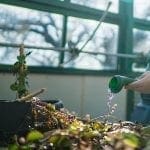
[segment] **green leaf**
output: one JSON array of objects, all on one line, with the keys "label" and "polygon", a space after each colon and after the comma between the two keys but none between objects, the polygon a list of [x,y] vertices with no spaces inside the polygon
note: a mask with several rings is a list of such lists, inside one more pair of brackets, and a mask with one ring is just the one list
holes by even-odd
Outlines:
[{"label": "green leaf", "polygon": [[91,138],[95,137],[99,135],[99,132],[97,130],[93,130],[93,131],[86,132],[82,131],[84,132],[81,134],[82,137],[87,138]]},{"label": "green leaf", "polygon": [[143,133],[141,134],[148,135],[150,136],[150,126],[145,126],[147,127],[143,127],[141,132]]},{"label": "green leaf", "polygon": [[19,146],[16,144],[12,144],[8,146],[8,150],[19,150]]},{"label": "green leaf", "polygon": [[28,56],[33,52],[31,51],[27,53],[26,56]]},{"label": "green leaf", "polygon": [[13,65],[12,70],[13,72],[17,72],[18,71],[20,64],[19,66],[19,62],[17,62]]},{"label": "green leaf", "polygon": [[19,56],[17,56],[17,58],[19,62],[20,63],[24,63],[25,59],[25,56],[23,55]]},{"label": "green leaf", "polygon": [[32,130],[34,131],[29,132],[27,136],[27,140],[28,142],[32,142],[37,141],[43,138],[44,136],[42,133],[36,130]]},{"label": "green leaf", "polygon": [[65,135],[64,135],[56,134],[58,135],[54,135],[49,138],[49,142],[53,144],[54,146],[55,147],[57,148],[55,149],[61,149],[59,148],[63,149],[67,149],[71,147],[71,142],[69,138]]},{"label": "green leaf", "polygon": [[92,126],[93,130],[96,130],[100,132],[104,130],[105,128],[105,127],[101,122],[95,121],[97,122],[93,122]]},{"label": "green leaf", "polygon": [[49,138],[49,142],[55,144],[53,145],[57,145],[58,142],[61,136],[62,135],[54,135]]},{"label": "green leaf", "polygon": [[132,133],[123,133],[123,137],[124,139],[123,140],[125,144],[133,148],[138,148],[140,145],[140,140],[138,136],[136,134]]},{"label": "green leaf", "polygon": [[15,82],[14,84],[11,84],[10,87],[11,90],[16,91],[18,90],[18,86]]}]

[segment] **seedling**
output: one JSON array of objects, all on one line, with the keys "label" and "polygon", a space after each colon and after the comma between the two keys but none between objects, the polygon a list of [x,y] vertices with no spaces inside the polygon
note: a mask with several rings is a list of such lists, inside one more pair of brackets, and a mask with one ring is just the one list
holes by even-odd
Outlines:
[{"label": "seedling", "polygon": [[27,74],[28,76],[28,69],[26,63],[26,57],[30,55],[32,53],[30,52],[29,52],[25,54],[24,51],[24,47],[22,44],[19,50],[19,56],[17,56],[17,60],[14,64],[12,68],[13,75],[14,74],[16,76],[16,80],[12,85],[11,83],[10,89],[17,92],[17,98],[20,98],[25,96],[29,94],[28,87]]}]

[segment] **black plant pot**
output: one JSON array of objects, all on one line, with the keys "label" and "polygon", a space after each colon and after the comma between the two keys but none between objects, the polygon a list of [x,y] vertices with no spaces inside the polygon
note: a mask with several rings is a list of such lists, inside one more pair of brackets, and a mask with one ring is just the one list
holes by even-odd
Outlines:
[{"label": "black plant pot", "polygon": [[[30,102],[8,101],[4,100],[0,100],[0,145],[4,145],[8,144],[11,140],[11,137],[16,134],[17,135],[23,135],[28,132],[30,128],[34,127],[34,118],[32,112],[32,103]],[[64,107],[62,101],[58,100],[44,100],[44,102],[46,102],[54,104],[56,109],[58,110]]]},{"label": "black plant pot", "polygon": [[33,126],[32,117],[33,119],[32,112],[31,102],[21,102],[15,101],[11,102],[9,101],[1,100],[0,103],[0,142],[1,142],[0,144],[5,144],[9,143],[11,137],[16,134],[23,134],[29,130],[29,128]]}]

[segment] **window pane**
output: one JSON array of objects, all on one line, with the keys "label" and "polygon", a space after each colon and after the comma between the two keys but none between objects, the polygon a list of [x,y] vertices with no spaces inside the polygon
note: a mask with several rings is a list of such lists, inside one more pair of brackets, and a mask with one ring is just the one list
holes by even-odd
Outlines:
[{"label": "window pane", "polygon": [[[147,54],[149,53],[150,49],[150,31],[146,31],[135,29],[133,31],[134,38],[133,41],[133,52],[136,53],[142,53],[147,56],[148,56]],[[139,59],[135,64],[134,62],[133,69],[133,70],[140,71],[140,70],[143,71],[144,71],[147,64],[147,60],[145,59]],[[137,70],[138,68],[139,70]]]},{"label": "window pane", "polygon": [[[117,51],[117,43],[118,31],[118,27],[115,25],[104,23],[102,23],[102,24],[92,39],[92,41],[91,39],[83,50],[84,51],[97,52],[112,53],[116,53]],[[81,52],[77,58],[73,57],[74,53],[66,55],[65,59],[66,60],[64,61],[69,63],[65,63],[64,67],[73,67],[85,69],[116,69],[116,58],[110,56],[104,55],[93,55],[82,53]],[[80,49],[91,35],[98,23],[97,21],[88,20],[84,19],[80,19],[71,17],[68,20],[68,35],[67,33],[68,47],[71,48],[76,48]],[[70,61],[68,62],[68,60],[72,60]],[[76,59],[71,59],[74,58]]]},{"label": "window pane", "polygon": [[[0,5],[1,9],[0,10],[0,15],[1,19],[0,24],[0,40],[1,42],[12,43],[16,43],[20,44],[23,43],[26,45],[40,46],[59,47],[61,46],[61,42],[62,22],[62,16],[34,10],[23,8],[5,5]],[[50,52],[41,50],[39,51],[34,51],[34,55],[32,55],[32,60],[30,60],[30,64],[33,65],[44,65],[46,60],[48,61],[49,60],[50,61],[45,64],[50,64],[53,65],[57,62],[58,62],[58,56],[59,56],[57,52],[51,51]],[[0,52],[1,59],[0,64],[5,62],[1,60],[5,57],[5,61],[6,63],[10,63],[12,61],[8,61],[7,57],[8,55],[10,59],[14,54],[14,50],[11,49],[13,48],[4,48],[4,46]],[[54,59],[54,57],[56,61],[53,63],[52,62]],[[39,62],[33,60],[36,60],[39,59]]]},{"label": "window pane", "polygon": [[[29,49],[25,48],[24,50],[25,54],[29,52],[31,52],[31,53],[27,58],[27,65],[34,66],[56,66],[54,67],[58,66],[58,61],[59,53],[47,50],[43,50]],[[11,48],[13,47],[4,48],[0,47],[0,64],[5,64],[9,65],[10,63],[10,65],[14,64],[17,60],[17,56],[19,55],[19,48]]]},{"label": "window pane", "polygon": [[143,19],[150,20],[150,1],[148,0],[134,0],[134,17],[135,17]]},{"label": "window pane", "polygon": [[[83,1],[79,0],[71,0],[72,3],[75,3],[81,5],[87,6],[93,8],[104,10],[105,10],[108,4],[108,3],[110,0],[81,0]],[[112,3],[112,4],[109,11],[116,13],[118,13],[118,6],[119,0],[111,0]]]},{"label": "window pane", "polygon": [[146,53],[149,52],[150,48],[150,31],[145,31],[137,29],[135,29],[133,30],[134,38],[134,42],[133,40],[134,44],[134,52],[142,52]]}]

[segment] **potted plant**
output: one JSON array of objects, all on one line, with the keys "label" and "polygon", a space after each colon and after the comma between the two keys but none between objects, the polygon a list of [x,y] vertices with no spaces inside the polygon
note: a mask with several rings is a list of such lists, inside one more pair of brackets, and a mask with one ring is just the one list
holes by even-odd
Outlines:
[{"label": "potted plant", "polygon": [[[38,98],[36,98],[36,96],[44,92],[45,89],[43,88],[35,92],[31,93],[28,89],[28,82],[27,78],[28,74],[28,68],[26,62],[26,58],[32,53],[30,52],[29,52],[25,54],[23,45],[21,45],[19,51],[19,55],[17,56],[17,60],[12,67],[12,72],[15,77],[15,82],[10,85],[10,89],[16,92],[16,99],[11,101],[5,100],[1,100],[0,103],[0,120],[2,120],[0,124],[0,144],[6,144],[10,141],[12,136],[16,134],[18,135],[22,135],[26,133],[30,129],[34,127],[35,120],[33,110],[33,100],[38,102]],[[48,102],[52,103],[56,108],[57,109],[63,108],[63,103],[59,100],[49,100]],[[40,103],[46,103],[44,100]]]}]

